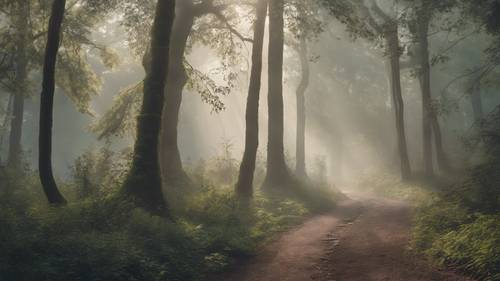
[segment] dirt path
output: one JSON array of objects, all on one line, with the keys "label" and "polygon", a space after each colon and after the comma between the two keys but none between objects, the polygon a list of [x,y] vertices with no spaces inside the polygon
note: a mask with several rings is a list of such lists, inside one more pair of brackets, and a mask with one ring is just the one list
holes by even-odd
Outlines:
[{"label": "dirt path", "polygon": [[471,280],[452,273],[438,270],[430,267],[423,261],[406,253],[405,248],[409,239],[410,221],[410,207],[403,202],[377,198],[357,196],[356,201],[351,200],[341,203],[333,214],[317,216],[312,218],[299,227],[290,231],[273,243],[267,245],[263,251],[252,260],[234,271],[216,279],[230,281],[297,281],[308,280],[331,281],[376,281],[380,280],[395,281],[427,281],[431,280],[452,281]]}]

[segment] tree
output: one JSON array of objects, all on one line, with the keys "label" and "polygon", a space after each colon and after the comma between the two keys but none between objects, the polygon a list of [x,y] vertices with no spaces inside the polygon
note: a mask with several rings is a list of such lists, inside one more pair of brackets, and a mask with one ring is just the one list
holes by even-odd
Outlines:
[{"label": "tree", "polygon": [[60,43],[61,27],[64,16],[66,0],[54,0],[52,8],[51,16],[49,21],[47,43],[46,47],[43,72],[43,79],[41,96],[40,101],[39,152],[39,173],[42,186],[49,203],[54,205],[65,204],[66,201],[59,191],[53,176],[51,156],[52,148],[52,128],[53,102],[55,87],[55,74],[57,55]]},{"label": "tree", "polygon": [[249,88],[248,93],[246,109],[246,120],[245,147],[242,161],[240,167],[238,181],[236,185],[236,192],[240,197],[247,198],[251,197],[253,192],[253,180],[259,139],[258,130],[259,97],[260,95],[262,67],[262,58],[265,24],[267,12],[268,0],[258,0],[256,8],[256,18],[254,24],[254,31],[252,51],[252,63]]},{"label": "tree", "polygon": [[268,136],[267,159],[267,171],[263,186],[266,188],[277,187],[283,187],[289,183],[290,175],[285,162],[283,136],[284,138],[284,117],[283,94],[283,61],[284,39],[284,20],[283,16],[284,10],[284,0],[274,0],[269,2],[269,30],[268,73]]},{"label": "tree", "polygon": [[16,41],[17,49],[15,53],[16,66],[15,75],[15,91],[11,123],[10,128],[11,126],[9,141],[9,150],[7,162],[9,166],[16,168],[20,165],[21,159],[21,147],[22,129],[24,106],[24,97],[26,88],[27,70],[28,66],[27,49],[28,27],[29,11],[28,0],[21,0],[11,9],[16,9],[14,13],[18,14],[16,25]]},{"label": "tree", "polygon": [[309,82],[310,75],[308,55],[307,46],[305,35],[302,35],[299,40],[300,40],[299,49],[298,51],[300,59],[301,69],[301,79],[296,91],[297,107],[297,121],[296,144],[296,166],[295,173],[299,178],[303,178],[307,177],[305,159],[305,140],[306,118],[305,95]]},{"label": "tree", "polygon": [[[204,0],[198,3],[194,4],[192,0],[185,0],[177,4],[177,16],[173,26],[173,36],[171,46],[170,54],[169,75],[167,79],[167,83],[164,112],[162,120],[162,132],[160,144],[162,171],[165,183],[170,187],[188,179],[184,171],[178,144],[178,127],[179,115],[183,91],[189,79],[185,65],[185,61],[186,47],[190,38],[195,20],[209,14],[214,15],[218,22],[224,23],[230,32],[238,36],[244,41],[248,39],[242,37],[239,33],[230,26],[222,12],[227,6],[223,4],[215,5],[212,0]],[[205,96],[213,94],[205,92]],[[194,70],[190,70],[193,75]],[[211,29],[216,27],[212,25]],[[223,93],[228,90],[222,90]]]},{"label": "tree", "polygon": [[397,143],[401,178],[405,180],[411,177],[411,170],[407,146],[404,116],[404,103],[401,88],[401,68],[400,61],[401,51],[399,39],[399,25],[397,17],[391,17],[380,8],[376,0],[367,1],[361,0],[342,1],[334,0],[322,0],[321,2],[338,20],[346,25],[346,29],[354,39],[361,37],[376,42],[381,38],[384,42],[387,60],[386,65],[387,75],[389,87],[391,94],[395,118]]},{"label": "tree", "polygon": [[286,22],[286,27],[292,38],[286,38],[286,44],[292,47],[297,53],[300,66],[300,81],[296,89],[297,119],[296,142],[296,160],[295,175],[300,178],[307,178],[305,155],[306,155],[305,146],[306,116],[306,99],[305,95],[309,85],[310,75],[309,57],[308,42],[316,39],[323,31],[323,23],[320,17],[320,10],[318,6],[307,1],[296,0],[288,2],[285,8]]},{"label": "tree", "polygon": [[[234,44],[233,37],[237,37],[240,41],[250,41],[233,28],[223,11],[229,10],[229,5],[224,3],[216,4],[211,0],[196,1],[186,0],[176,4],[176,13],[182,15],[174,19],[170,53],[169,72],[167,79],[164,110],[160,143],[161,166],[164,185],[173,186],[187,180],[182,164],[178,143],[178,123],[183,91],[187,88],[198,92],[204,102],[209,103],[215,112],[225,109],[223,104],[220,100],[219,95],[227,95],[230,91],[232,80],[236,79],[231,72],[226,72],[225,78],[228,82],[228,86],[218,85],[209,76],[193,68],[184,56],[189,53],[191,45],[198,42],[211,47],[220,53],[223,61],[231,61],[238,57],[237,51],[239,47]],[[142,81],[120,93],[113,107],[92,128],[98,133],[100,138],[126,134],[134,122],[130,119],[136,116],[141,100],[140,95],[136,95],[142,87]],[[129,42],[135,54],[144,54],[143,45],[148,39],[144,37],[143,31],[149,27],[148,21],[144,20],[137,25],[137,13],[148,19],[151,13],[149,5],[144,5],[142,0],[130,0],[125,3],[124,14],[125,18],[124,25],[129,34]],[[199,22],[197,28],[193,29],[195,21]],[[229,66],[232,62],[223,62]],[[210,14],[214,17],[206,17]]]},{"label": "tree", "polygon": [[471,95],[471,103],[473,111],[474,121],[477,122],[483,118],[483,109],[481,92],[482,79],[492,72],[500,63],[500,1],[483,1],[461,0],[461,4],[462,13],[483,28],[489,34],[493,36],[493,39],[489,46],[485,51],[487,58],[487,63],[471,73],[475,76],[471,78],[470,86],[469,90]]},{"label": "tree", "polygon": [[484,115],[483,110],[482,100],[481,87],[481,80],[479,79],[478,81],[474,81],[472,82],[473,84],[471,88],[471,95],[470,97],[473,114],[474,120],[475,123],[480,122],[483,118]]},{"label": "tree", "polygon": [[446,172],[450,170],[449,164],[443,147],[441,130],[437,114],[434,108],[431,91],[431,60],[429,52],[429,29],[435,13],[444,11],[450,7],[452,1],[441,1],[437,2],[428,0],[422,0],[420,1],[413,1],[413,19],[410,20],[409,29],[415,38],[417,54],[414,55],[415,57],[422,97],[422,126],[424,166],[424,173],[429,177],[433,176],[434,172],[433,165],[432,136],[434,136],[437,162],[441,170]]},{"label": "tree", "polygon": [[135,203],[156,215],[167,216],[168,212],[167,204],[163,195],[160,169],[159,164],[158,144],[160,134],[166,79],[168,71],[171,30],[175,13],[175,0],[158,0],[151,34],[151,41],[149,51],[150,55],[145,55],[144,65],[146,72],[144,83],[142,108],[137,123],[137,139],[134,148],[132,165],[124,186],[125,193],[134,199]]},{"label": "tree", "polygon": [[427,9],[422,9],[417,17],[416,30],[416,36],[419,43],[419,79],[422,96],[422,129],[423,143],[424,171],[425,175],[429,177],[433,176],[432,138],[432,121],[434,117],[432,108],[431,85],[430,63],[429,58],[429,48],[428,37],[430,18],[430,11]]},{"label": "tree", "polygon": [[378,23],[377,20],[363,4],[360,6],[362,10],[367,18],[369,26],[375,31],[378,36],[382,36],[385,41],[385,45],[388,59],[386,63],[386,67],[388,71],[389,81],[391,92],[396,124],[397,140],[400,163],[401,179],[406,180],[411,177],[411,171],[407,147],[404,117],[404,103],[401,90],[400,65],[400,59],[401,53],[399,39],[398,22],[385,13],[378,5],[376,1],[372,1],[372,9],[375,14],[382,22],[382,24]]},{"label": "tree", "polygon": [[[0,47],[3,53],[11,54],[0,69],[0,88],[13,95],[13,103],[10,122],[8,164],[15,167],[20,164],[22,151],[21,142],[23,130],[24,108],[25,99],[29,98],[32,94],[32,81],[31,74],[43,67],[44,43],[48,35],[47,22],[50,16],[49,1],[27,0],[6,0],[0,2],[0,15],[5,21],[7,28],[0,29]],[[116,5],[116,0],[99,1],[91,0],[73,1],[66,9],[63,30],[64,35],[61,42],[63,48],[59,51],[56,66],[58,74],[57,85],[75,104],[80,112],[89,114],[89,105],[91,96],[98,94],[100,80],[90,68],[86,58],[91,50],[98,50],[106,66],[112,66],[113,60],[104,59],[113,55],[108,48],[90,41],[91,28],[102,19],[102,15]]]}]

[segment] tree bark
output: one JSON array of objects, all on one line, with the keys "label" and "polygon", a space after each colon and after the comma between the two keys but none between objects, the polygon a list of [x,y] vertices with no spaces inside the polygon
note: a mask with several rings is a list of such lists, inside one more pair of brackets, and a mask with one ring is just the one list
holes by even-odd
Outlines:
[{"label": "tree bark", "polygon": [[256,9],[256,19],[254,25],[254,31],[252,51],[252,63],[246,110],[246,123],[245,146],[243,157],[240,167],[239,176],[236,186],[236,192],[239,197],[244,198],[250,198],[253,193],[253,183],[259,139],[259,128],[258,123],[259,103],[261,83],[263,46],[268,0],[259,0]]},{"label": "tree bark", "polygon": [[436,114],[434,112],[431,122],[432,127],[433,131],[436,150],[437,163],[441,171],[446,173],[451,171],[452,167],[450,165],[444,149],[440,125]]},{"label": "tree bark", "polygon": [[283,18],[284,8],[284,0],[273,0],[269,2],[269,41],[268,64],[268,136],[267,159],[267,171],[263,186],[264,188],[277,187],[281,188],[288,184],[290,179],[290,175],[285,161],[284,152],[284,144],[283,140],[284,134],[284,116],[283,93],[283,61],[284,39],[284,22]]},{"label": "tree bark", "polygon": [[15,91],[17,92],[14,97],[13,109],[13,113],[11,121],[10,130],[9,143],[8,166],[11,167],[18,168],[21,162],[22,148],[21,142],[22,136],[23,119],[24,111],[24,93],[21,91]]},{"label": "tree bark", "polygon": [[476,123],[480,122],[483,118],[483,113],[484,115],[482,103],[481,87],[481,83],[480,81],[476,81],[472,87],[471,99],[471,103],[473,112],[474,123]]},{"label": "tree bark", "polygon": [[18,16],[17,29],[17,40],[16,61],[17,65],[16,66],[15,85],[16,89],[14,94],[13,111],[13,117],[10,124],[9,149],[7,162],[10,167],[17,169],[21,165],[22,149],[21,141],[22,139],[22,133],[24,110],[24,100],[26,88],[26,83],[28,72],[27,46],[28,36],[29,2],[26,0],[20,0],[17,5],[19,10],[16,11]]},{"label": "tree bark", "polygon": [[428,31],[430,19],[424,14],[419,22],[417,31],[418,33],[420,55],[419,53],[420,65],[420,83],[422,95],[422,107],[423,116],[422,120],[423,132],[424,174],[429,177],[434,175],[433,166],[432,143],[432,134],[434,137],[434,142],[436,150],[436,158],[440,170],[447,173],[450,169],[449,163],[442,143],[442,137],[441,130],[437,114],[432,106],[431,79],[430,57],[429,52]]},{"label": "tree bark", "polygon": [[158,148],[161,125],[166,80],[168,72],[171,29],[175,13],[175,0],[158,0],[156,7],[155,17],[152,29],[150,50],[151,56],[150,64],[146,63],[146,76],[144,82],[143,102],[137,125],[137,139],[135,144],[131,169],[124,185],[124,192],[133,199],[139,206],[156,215],[168,216],[167,204],[163,195]]},{"label": "tree bark", "polygon": [[[1,127],[2,134],[0,136],[0,147],[3,147],[5,136],[6,135],[5,132],[8,127],[9,122],[12,115],[13,109],[13,105],[14,93],[13,93],[9,95],[9,98],[6,105],[4,120],[3,121]],[[1,159],[0,158],[0,163],[2,163]]]},{"label": "tree bark", "polygon": [[164,184],[168,186],[173,186],[187,179],[187,177],[183,169],[182,163],[178,146],[178,122],[183,90],[188,79],[184,65],[184,57],[186,45],[194,22],[195,16],[192,1],[183,1],[177,2],[176,11],[176,17],[173,24],[170,51],[169,67],[168,72],[164,107],[162,119],[162,128],[160,144],[161,156],[161,166]]},{"label": "tree bark", "polygon": [[302,72],[302,77],[298,87],[296,91],[297,107],[297,120],[296,143],[296,165],[295,174],[300,178],[306,178],[307,176],[305,160],[305,139],[306,117],[305,97],[305,93],[309,84],[310,74],[309,63],[307,57],[307,44],[306,39],[303,35],[300,39],[299,54]]},{"label": "tree bark", "polygon": [[404,105],[401,88],[400,69],[400,50],[397,26],[395,26],[386,32],[385,36],[388,49],[389,61],[391,93],[394,107],[399,154],[400,162],[401,178],[404,180],[408,180],[411,176],[411,171],[408,154],[405,129],[404,114]]},{"label": "tree bark", "polygon": [[48,28],[48,35],[45,53],[43,75],[40,110],[39,141],[39,174],[43,189],[50,204],[56,205],[65,204],[66,201],[59,191],[53,176],[52,167],[52,136],[53,114],[53,102],[55,87],[55,71],[57,55],[60,43],[61,25],[64,18],[65,4],[66,0],[54,0]]},{"label": "tree bark", "polygon": [[428,20],[421,18],[418,24],[418,35],[420,46],[419,48],[420,52],[420,77],[419,79],[421,87],[422,99],[422,114],[423,160],[423,166],[424,172],[427,177],[432,177],[434,173],[433,168],[432,141],[432,127],[433,123],[437,123],[438,120],[434,121],[432,105],[430,77],[430,68],[428,46]]}]

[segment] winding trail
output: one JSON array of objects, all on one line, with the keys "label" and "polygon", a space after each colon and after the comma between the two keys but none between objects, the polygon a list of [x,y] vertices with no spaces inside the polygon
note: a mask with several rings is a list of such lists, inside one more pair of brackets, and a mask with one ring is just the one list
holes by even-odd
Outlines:
[{"label": "winding trail", "polygon": [[406,250],[410,232],[410,205],[400,201],[378,198],[370,196],[349,195],[353,200],[342,201],[333,213],[313,217],[298,227],[291,230],[274,242],[266,246],[257,256],[233,271],[213,280],[234,281],[303,281],[308,280],[331,281],[438,281],[468,281],[472,280],[449,271],[442,271],[430,266],[423,260],[409,254]]}]

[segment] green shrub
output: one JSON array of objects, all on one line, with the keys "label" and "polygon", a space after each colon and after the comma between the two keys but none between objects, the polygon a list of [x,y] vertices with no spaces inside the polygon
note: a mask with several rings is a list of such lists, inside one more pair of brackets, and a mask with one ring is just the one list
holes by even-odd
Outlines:
[{"label": "green shrub", "polygon": [[458,229],[451,231],[435,239],[432,245],[426,252],[441,264],[445,264],[457,266],[477,276],[482,280],[500,280],[500,214],[496,215],[480,215],[471,223],[461,225]]},{"label": "green shrub", "polygon": [[100,198],[90,198],[59,208],[51,208],[40,204],[21,208],[15,203],[4,205],[0,212],[0,280],[32,281],[45,280],[89,280],[139,280],[143,281],[174,280],[202,280],[206,273],[223,270],[232,265],[236,259],[253,254],[258,246],[278,232],[300,222],[308,212],[301,203],[291,200],[271,199],[258,194],[250,208],[242,208],[228,189],[203,188],[185,197],[185,211],[177,214],[175,222],[152,216],[128,202],[111,196]]},{"label": "green shrub", "polygon": [[500,223],[500,213],[493,203],[496,197],[487,200],[484,205],[479,204],[482,200],[480,195],[482,188],[477,184],[472,184],[475,180],[470,178],[463,183],[456,185],[452,192],[441,194],[432,201],[419,207],[415,216],[415,225],[413,229],[412,245],[417,251],[426,255],[440,265],[452,266],[477,277],[481,280],[500,280]]},{"label": "green shrub", "polygon": [[192,182],[180,183],[168,191],[167,197],[171,200],[170,205],[174,220],[170,221],[149,214],[116,195],[128,167],[129,159],[126,152],[120,155],[110,151],[107,146],[99,150],[87,152],[74,163],[72,182],[58,184],[70,203],[66,206],[56,208],[48,207],[36,174],[28,169],[20,176],[11,171],[7,172],[6,179],[1,181],[9,186],[0,190],[0,281],[61,281],[65,280],[98,281],[138,280],[143,281],[178,281],[203,280],[208,273],[222,271],[233,265],[236,260],[254,254],[257,248],[278,233],[301,222],[309,212],[333,207],[337,194],[331,189],[303,184],[291,186],[288,193],[277,196],[265,195],[257,191],[250,206],[241,206],[232,191],[237,169],[230,152],[230,146],[225,146],[224,155],[199,164],[195,169],[190,169]]}]

